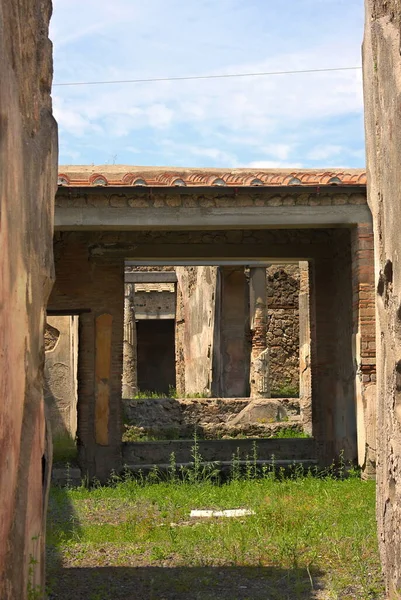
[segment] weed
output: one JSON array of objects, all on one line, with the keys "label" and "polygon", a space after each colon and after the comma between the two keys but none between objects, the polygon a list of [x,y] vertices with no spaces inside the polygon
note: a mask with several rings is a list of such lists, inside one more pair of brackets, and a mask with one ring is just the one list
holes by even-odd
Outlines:
[{"label": "weed", "polygon": [[297,430],[292,429],[288,427],[289,428],[284,428],[279,430],[270,437],[272,438],[282,439],[299,438],[309,438],[311,437],[308,433]]},{"label": "weed", "polygon": [[271,398],[299,398],[299,387],[287,383],[279,387],[271,389]]},{"label": "weed", "polygon": [[[28,570],[27,593],[27,600],[41,600],[43,597],[43,590],[41,585],[34,583],[36,566],[39,563],[32,553],[29,557]],[[32,542],[38,542],[41,536],[37,535],[32,537]]]}]

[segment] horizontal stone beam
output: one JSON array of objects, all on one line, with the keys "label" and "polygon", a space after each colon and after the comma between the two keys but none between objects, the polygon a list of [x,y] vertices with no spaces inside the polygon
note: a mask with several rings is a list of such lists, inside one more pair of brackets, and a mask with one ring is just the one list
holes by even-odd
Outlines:
[{"label": "horizontal stone beam", "polygon": [[318,258],[331,258],[333,250],[333,245],[329,243],[309,244],[217,244],[159,244],[136,244],[96,245],[90,249],[91,260],[127,260],[147,266],[153,263],[155,265],[171,264],[175,266],[190,264],[205,265],[216,264],[242,264],[248,265],[252,263],[261,266],[266,263],[271,263],[279,261],[294,262]]},{"label": "horizontal stone beam", "polygon": [[175,271],[149,271],[147,272],[125,272],[125,283],[173,283],[177,282],[177,276]]},{"label": "horizontal stone beam", "polygon": [[176,318],[176,316],[175,312],[166,312],[162,313],[158,312],[158,313],[154,312],[152,313],[140,312],[136,311],[135,314],[135,318],[137,321],[142,320],[172,320]]},{"label": "horizontal stone beam", "polygon": [[[267,262],[241,259],[213,259],[209,258],[205,259],[186,259],[178,258],[176,259],[147,259],[134,261],[136,266],[218,266],[233,266],[256,267],[268,267],[272,264],[280,264],[283,262],[283,258],[273,258]],[[286,264],[298,264],[299,260],[292,258],[293,259],[285,258]]]},{"label": "horizontal stone beam", "polygon": [[371,214],[367,205],[351,205],[310,206],[291,206],[211,207],[193,207],[158,208],[152,207],[139,208],[123,207],[102,207],[84,206],[72,207],[56,206],[55,215],[55,230],[120,230],[190,230],[237,229],[252,228],[256,229],[277,228],[298,228],[341,227],[372,222]]}]

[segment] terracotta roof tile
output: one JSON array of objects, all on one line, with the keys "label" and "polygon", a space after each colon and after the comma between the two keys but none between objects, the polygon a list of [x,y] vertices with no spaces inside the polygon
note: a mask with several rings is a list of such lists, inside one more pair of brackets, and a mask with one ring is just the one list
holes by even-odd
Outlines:
[{"label": "terracotta roof tile", "polygon": [[165,187],[184,186],[214,186],[225,185],[231,187],[254,186],[317,185],[366,185],[366,170],[355,169],[339,170],[317,170],[277,169],[273,170],[239,169],[228,170],[220,169],[213,169],[150,167],[137,167],[118,165],[104,166],[59,166],[59,185],[74,187],[119,186],[141,185]]}]

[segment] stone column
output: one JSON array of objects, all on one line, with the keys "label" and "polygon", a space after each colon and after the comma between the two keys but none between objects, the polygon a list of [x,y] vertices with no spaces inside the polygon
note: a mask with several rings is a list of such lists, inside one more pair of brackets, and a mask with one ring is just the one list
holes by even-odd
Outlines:
[{"label": "stone column", "polygon": [[357,421],[358,461],[361,468],[363,478],[374,478],[376,473],[376,423],[377,419],[376,402],[376,350],[375,321],[374,244],[372,227],[370,223],[360,224],[352,230],[352,266],[353,288],[353,346],[355,370],[356,411]]},{"label": "stone column", "polygon": [[220,391],[223,397],[236,398],[247,397],[249,393],[249,290],[247,278],[243,267],[224,266],[220,268],[221,289],[220,332],[220,338],[221,371]]},{"label": "stone column", "polygon": [[123,364],[122,393],[123,399],[131,399],[137,392],[137,380],[136,357],[136,326],[135,321],[134,292],[135,288],[134,284],[125,284],[124,319]]},{"label": "stone column", "polygon": [[251,353],[250,380],[250,394],[251,398],[260,397],[270,398],[269,375],[269,351],[267,347],[267,301],[266,278],[266,267],[250,268],[250,324],[252,344]]},{"label": "stone column", "polygon": [[310,283],[309,264],[306,260],[299,263],[300,275],[299,308],[299,357],[300,379],[300,409],[303,428],[306,433],[312,435],[312,388],[311,365],[311,330]]}]

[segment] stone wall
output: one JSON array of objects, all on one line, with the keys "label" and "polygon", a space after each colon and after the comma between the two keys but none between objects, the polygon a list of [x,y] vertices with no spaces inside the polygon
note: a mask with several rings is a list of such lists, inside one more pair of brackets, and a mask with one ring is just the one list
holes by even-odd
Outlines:
[{"label": "stone wall", "polygon": [[106,206],[113,208],[121,208],[142,209],[150,207],[156,211],[164,211],[165,208],[194,208],[199,207],[203,209],[214,208],[272,207],[315,206],[341,206],[350,205],[359,206],[366,205],[366,194],[358,190],[346,190],[332,186],[322,186],[318,193],[293,186],[282,185],[270,191],[268,186],[243,187],[234,188],[226,186],[220,186],[210,187],[200,193],[188,187],[162,187],[148,188],[144,186],[126,186],[122,189],[107,187],[59,187],[56,199],[56,207],[87,208],[94,211],[102,209]]},{"label": "stone wall", "polygon": [[270,390],[275,393],[285,386],[298,390],[299,386],[299,283],[300,277],[298,264],[275,264],[267,268],[267,285],[268,329],[267,337],[270,362]]},{"label": "stone wall", "polygon": [[135,284],[134,301],[134,306],[136,319],[175,319],[176,308],[175,289],[174,283],[166,283],[164,284]]},{"label": "stone wall", "polygon": [[400,49],[401,11],[399,0],[365,0],[366,22],[363,55],[368,181],[368,200],[372,211],[374,227],[377,337],[377,385],[378,389],[377,408],[377,513],[381,556],[389,598],[401,598],[401,473],[400,469],[401,451],[401,240],[400,232],[401,214],[400,190],[401,186],[401,138],[400,115],[401,85],[401,64]]},{"label": "stone wall", "polygon": [[44,578],[44,549],[48,478],[51,461],[51,442],[46,432],[43,392],[43,375],[45,308],[53,277],[52,241],[53,217],[53,203],[57,182],[57,147],[56,126],[52,116],[50,92],[52,75],[51,45],[48,39],[48,27],[51,11],[51,0],[3,0],[0,4],[0,216],[0,295],[1,299],[0,322],[0,558],[0,599],[5,600],[27,599],[29,587],[39,597]]},{"label": "stone wall", "polygon": [[44,385],[45,399],[48,409],[48,413],[51,424],[53,439],[60,437],[69,437],[74,441],[77,430],[77,370],[78,348],[78,316],[48,316],[45,334],[45,354]]},{"label": "stone wall", "polygon": [[235,437],[239,435],[246,435],[260,437],[267,437],[275,433],[280,429],[289,429],[302,430],[302,424],[299,417],[300,409],[298,399],[258,399],[250,403],[248,398],[207,398],[185,399],[160,398],[158,399],[137,399],[124,403],[127,434],[133,425],[136,435],[150,435],[160,439],[185,438],[193,438],[195,432],[200,436],[209,438],[218,437]]}]

